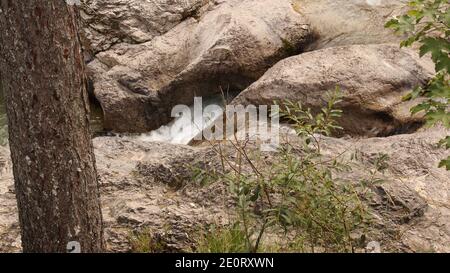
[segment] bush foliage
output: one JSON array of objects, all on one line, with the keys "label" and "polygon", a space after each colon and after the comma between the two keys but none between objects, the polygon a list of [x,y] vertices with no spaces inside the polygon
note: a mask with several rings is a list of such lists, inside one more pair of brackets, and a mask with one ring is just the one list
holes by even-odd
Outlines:
[{"label": "bush foliage", "polygon": [[[386,23],[386,27],[392,29],[398,34],[405,35],[406,39],[401,42],[401,47],[409,47],[418,44],[421,58],[429,53],[435,65],[436,74],[424,88],[420,87],[416,87],[405,99],[414,99],[420,96],[426,99],[411,109],[412,113],[424,112],[427,123],[431,126],[441,122],[446,128],[450,128],[450,114],[449,110],[450,90],[450,78],[449,74],[450,68],[450,4],[448,0],[414,0],[409,2],[409,9],[406,14],[393,19]],[[450,170],[450,156],[441,161],[439,166]],[[450,150],[450,136],[448,136],[439,143]]]},{"label": "bush foliage", "polygon": [[[345,181],[337,178],[335,174],[343,171],[348,172],[351,168],[349,160],[339,158],[340,156],[329,158],[321,154],[321,138],[340,128],[335,121],[341,116],[341,111],[335,108],[340,99],[339,90],[329,93],[329,99],[325,107],[317,114],[299,104],[289,101],[283,102],[281,116],[290,121],[298,137],[293,143],[287,142],[281,145],[268,162],[263,160],[264,156],[260,151],[247,143],[231,142],[233,154],[238,154],[231,162],[221,148],[217,149],[223,165],[220,170],[213,170],[198,172],[195,178],[203,184],[207,181],[215,182],[224,181],[228,188],[228,195],[232,196],[236,207],[236,213],[229,230],[222,228],[218,234],[216,227],[200,240],[199,251],[206,252],[229,251],[248,252],[273,251],[273,244],[277,247],[276,251],[327,252],[353,252],[360,248],[363,238],[354,234],[362,234],[371,222],[369,209],[363,200],[368,198],[369,188],[380,182],[375,173],[384,169],[387,157],[381,155],[377,165],[367,179],[360,181]],[[279,235],[279,240],[267,240],[267,233]],[[209,175],[211,179],[204,179]]]}]

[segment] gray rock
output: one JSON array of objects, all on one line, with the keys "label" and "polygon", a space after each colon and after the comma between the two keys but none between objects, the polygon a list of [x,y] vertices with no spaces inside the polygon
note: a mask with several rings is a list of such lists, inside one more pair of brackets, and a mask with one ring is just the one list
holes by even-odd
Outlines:
[{"label": "gray rock", "polygon": [[92,53],[103,51],[118,43],[128,43],[133,44],[146,42],[165,33],[185,19],[200,13],[201,9],[210,1],[206,0],[150,0],[146,1],[138,0],[83,0],[81,7],[81,17],[84,27],[83,34],[86,39]]},{"label": "gray rock", "polygon": [[403,102],[402,98],[416,86],[426,83],[434,71],[432,62],[426,58],[421,58],[412,50],[400,49],[397,45],[381,44],[379,45],[356,45],[328,48],[302,54],[282,60],[269,70],[256,82],[251,85],[233,100],[233,104],[271,105],[275,101],[282,101],[286,99],[301,103],[305,106],[317,111],[325,105],[326,93],[334,90],[336,86],[341,88],[343,100],[338,106],[345,113],[339,121],[347,134],[369,136],[383,136],[412,131],[420,126],[422,119],[419,115],[411,116],[410,109],[415,102]]},{"label": "gray rock", "polygon": [[[213,183],[203,187],[193,183],[190,174],[192,165],[206,169],[212,165],[219,166],[221,161],[211,147],[193,147],[160,143],[143,142],[137,138],[100,137],[94,140],[97,164],[100,177],[102,207],[108,251],[117,252],[130,251],[130,235],[134,232],[150,229],[157,239],[163,243],[164,247],[161,251],[190,251],[195,243],[195,237],[201,228],[211,224],[225,224],[228,216],[234,212],[233,205],[222,183]],[[448,155],[448,151],[439,147],[435,144],[449,132],[439,128],[434,128],[408,135],[400,135],[383,138],[355,139],[341,139],[329,137],[320,137],[323,155],[332,157],[339,155],[346,159],[356,152],[360,155],[352,164],[352,170],[339,174],[340,181],[354,182],[366,178],[373,165],[373,160],[382,152],[389,156],[387,168],[381,178],[385,181],[374,192],[374,198],[367,201],[374,210],[377,225],[372,228],[370,240],[378,241],[383,246],[383,252],[420,252],[425,251],[450,252],[450,228],[449,191],[450,177],[445,169],[437,168],[438,161]],[[20,251],[20,238],[15,197],[11,189],[13,182],[10,167],[0,178],[0,252]],[[4,159],[6,151],[0,149],[0,154]],[[274,154],[268,153],[263,156],[269,159]],[[224,145],[224,151],[233,147]]]},{"label": "gray rock", "polygon": [[89,63],[88,69],[94,83],[94,93],[103,108],[105,119],[105,126],[116,131],[141,132],[155,129],[169,121],[171,108],[177,104],[191,104],[194,96],[219,93],[221,88],[225,90],[241,90],[257,79],[278,60],[301,51],[311,38],[309,26],[302,16],[295,11],[288,0],[277,1],[267,0],[227,0],[213,6],[199,18],[188,18],[178,24],[165,34],[155,37],[149,42],[133,45],[122,43],[113,46],[108,50],[98,53],[93,61]]},{"label": "gray rock", "polygon": [[[187,190],[192,196],[176,190],[163,173],[153,177],[154,172],[149,169],[159,170],[161,166],[174,171],[173,178],[179,173],[184,174],[190,171],[185,164],[192,162],[193,153],[199,153],[201,149],[194,149],[188,146],[159,143],[141,142],[131,138],[102,137],[94,140],[94,144],[97,166],[100,179],[100,187],[103,218],[105,227],[105,237],[107,244],[107,251],[114,252],[130,252],[132,234],[149,229],[153,230],[153,236],[158,237],[163,245],[161,251],[190,251],[195,238],[195,233],[202,227],[215,222],[220,223],[220,219],[226,217],[220,205],[208,208],[197,205],[199,193],[203,190],[193,189]],[[21,252],[20,232],[18,222],[16,198],[12,190],[13,182],[12,169],[8,168],[0,171],[0,252]],[[0,148],[0,158],[10,164],[7,149]],[[137,167],[145,162],[146,167]]]},{"label": "gray rock", "polygon": [[93,81],[94,93],[103,108],[106,128],[121,132],[142,132],[152,130],[170,121],[170,110],[175,104],[190,104],[194,95],[209,95],[223,90],[241,91],[256,80],[279,59],[304,51],[343,45],[395,42],[401,39],[382,27],[389,17],[399,14],[405,1],[383,0],[319,0],[315,1],[297,0],[217,0],[213,1],[201,0],[142,1],[128,0],[85,0],[83,6],[84,35],[87,39],[86,48],[96,55],[88,68]]},{"label": "gray rock", "polygon": [[367,175],[365,171],[380,153],[388,155],[387,167],[382,178],[384,182],[379,186],[371,205],[376,209],[377,213],[382,220],[379,229],[384,235],[382,240],[376,239],[383,247],[383,252],[450,252],[450,212],[449,208],[450,200],[450,174],[443,168],[437,168],[439,161],[449,155],[449,151],[439,147],[436,143],[450,133],[450,131],[440,128],[432,128],[412,134],[398,135],[385,138],[373,138],[357,140],[343,140],[332,138],[325,139],[327,153],[338,154],[346,149],[350,151],[360,151],[362,155],[357,164],[347,176],[350,181],[355,181]]},{"label": "gray rock", "polygon": [[366,247],[366,251],[369,253],[382,253],[381,251],[381,247],[380,243],[375,241],[372,241],[368,243]]},{"label": "gray rock", "polygon": [[383,28],[385,24],[391,17],[402,14],[408,1],[404,0],[316,0],[312,1],[308,0],[292,0],[294,8],[309,21],[316,37],[315,41],[307,48],[310,50],[315,50],[328,47],[358,44],[373,44],[394,42],[397,43],[401,37],[395,36],[391,30]]}]

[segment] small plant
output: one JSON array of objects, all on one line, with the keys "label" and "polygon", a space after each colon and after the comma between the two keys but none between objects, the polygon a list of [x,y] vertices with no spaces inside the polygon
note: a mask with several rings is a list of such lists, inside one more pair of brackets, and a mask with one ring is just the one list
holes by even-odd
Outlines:
[{"label": "small plant", "polygon": [[[399,17],[392,19],[386,23],[386,27],[392,29],[399,34],[406,35],[407,38],[401,42],[401,47],[409,47],[416,43],[420,45],[420,57],[430,53],[432,59],[435,64],[436,75],[431,79],[425,88],[417,87],[409,94],[404,99],[409,100],[414,99],[420,96],[425,98],[425,100],[412,108],[410,112],[415,113],[424,112],[428,125],[432,126],[438,123],[442,123],[446,128],[450,128],[450,114],[449,110],[450,92],[450,78],[449,74],[450,68],[450,3],[446,0],[413,0],[408,3],[410,8],[407,13]],[[444,167],[450,171],[450,156],[440,162],[439,167]],[[448,136],[439,143],[448,149],[450,148],[450,139]]]},{"label": "small plant", "polygon": [[135,253],[159,253],[165,251],[165,246],[161,243],[162,242],[153,236],[154,232],[150,229],[144,229],[140,231],[131,232],[129,235],[129,239],[131,246],[131,251]]},{"label": "small plant", "polygon": [[248,251],[249,247],[247,244],[246,236],[242,229],[239,225],[239,223],[236,223],[231,226],[224,228],[219,228],[215,226],[212,226],[209,231],[204,234],[200,239],[197,249],[197,252],[204,253],[244,253]]},{"label": "small plant", "polygon": [[320,153],[320,144],[315,135],[323,135],[330,136],[334,131],[343,130],[338,124],[336,120],[342,116],[342,110],[335,108],[336,104],[340,103],[340,88],[336,87],[335,91],[327,94],[328,98],[327,106],[321,109],[321,111],[315,116],[310,109],[304,109],[301,103],[295,103],[289,100],[284,101],[284,111],[282,111],[280,117],[286,119],[291,122],[298,136],[304,139],[305,143],[308,145],[313,142],[318,153]]},{"label": "small plant", "polygon": [[[231,227],[210,233],[201,240],[199,249],[204,252],[229,251],[259,252],[270,246],[265,237],[268,232],[280,234],[285,238],[290,238],[285,251],[296,250],[316,252],[319,246],[320,251],[335,252],[353,252],[360,243],[354,235],[355,231],[364,229],[370,223],[370,219],[367,206],[361,201],[365,196],[368,188],[379,182],[374,174],[359,183],[336,180],[335,173],[350,169],[349,163],[338,158],[325,158],[321,153],[320,143],[321,135],[330,135],[333,131],[342,129],[336,123],[342,112],[335,107],[340,101],[339,88],[329,94],[328,104],[318,113],[314,115],[310,109],[305,109],[299,104],[288,101],[283,104],[282,117],[291,121],[299,137],[296,143],[284,143],[270,162],[262,160],[261,152],[248,145],[248,141],[231,143],[235,156],[232,162],[219,144],[218,153],[223,163],[222,170],[211,172],[213,179],[225,181],[236,204],[236,212]],[[202,182],[210,179],[205,178],[209,172],[196,172],[196,177]],[[377,165],[376,170],[383,169],[382,159]]]}]

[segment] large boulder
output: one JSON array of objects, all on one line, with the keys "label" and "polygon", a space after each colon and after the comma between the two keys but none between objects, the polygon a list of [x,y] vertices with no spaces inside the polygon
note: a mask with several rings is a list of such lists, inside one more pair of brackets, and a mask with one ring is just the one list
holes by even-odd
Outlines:
[{"label": "large boulder", "polygon": [[401,99],[416,86],[424,84],[433,74],[434,70],[432,62],[426,58],[421,59],[413,50],[400,49],[397,45],[382,44],[378,45],[357,45],[328,48],[307,53],[285,59],[278,63],[256,82],[249,87],[233,100],[233,104],[271,105],[275,101],[282,101],[287,99],[300,102],[305,106],[317,111],[324,106],[327,91],[332,91],[339,86],[343,97],[338,106],[344,113],[340,123],[348,134],[367,136],[383,136],[412,131],[418,128],[422,123],[422,118],[418,115],[411,116],[410,110],[414,102],[405,102]]},{"label": "large boulder", "polygon": [[206,0],[149,0],[145,1],[139,0],[83,0],[81,7],[81,16],[84,27],[83,32],[84,36],[87,40],[91,52],[95,53],[109,49],[113,45],[119,43],[129,43],[133,44],[146,42],[165,33],[185,19],[200,13],[202,8],[210,1]]},{"label": "large boulder", "polygon": [[293,0],[294,8],[309,21],[316,37],[315,41],[308,46],[308,50],[315,50],[328,47],[357,44],[373,44],[395,42],[399,41],[401,37],[395,36],[391,30],[384,28],[385,23],[392,17],[401,14],[404,10],[408,1],[402,0],[301,0]]},{"label": "large boulder", "polygon": [[242,90],[258,78],[270,67],[279,60],[293,54],[302,52],[303,47],[309,43],[311,36],[309,26],[304,18],[293,9],[289,0],[276,1],[270,0],[227,0],[210,6],[208,11],[198,18],[190,17],[178,24],[165,34],[155,37],[149,42],[133,45],[122,43],[113,46],[108,50],[98,53],[93,61],[89,63],[88,69],[93,81],[94,93],[103,108],[106,128],[117,131],[140,132],[155,129],[169,121],[171,108],[177,104],[188,104],[192,102],[194,95],[206,95],[220,92],[220,86],[225,90]]}]

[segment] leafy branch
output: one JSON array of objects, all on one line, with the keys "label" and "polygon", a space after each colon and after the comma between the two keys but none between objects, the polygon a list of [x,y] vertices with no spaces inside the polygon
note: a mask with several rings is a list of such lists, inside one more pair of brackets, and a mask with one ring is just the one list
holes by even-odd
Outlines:
[{"label": "leafy branch", "polygon": [[[450,68],[450,5],[448,0],[413,0],[408,3],[409,9],[406,14],[392,19],[386,23],[385,27],[393,30],[398,34],[405,35],[406,39],[401,42],[400,47],[410,47],[417,43],[420,47],[419,52],[421,58],[429,53],[435,65],[436,74],[428,83],[425,87],[417,87],[403,99],[408,100],[419,98],[420,96],[426,99],[411,109],[412,114],[423,112],[428,125],[431,126],[440,123],[446,128],[450,128],[450,114],[449,110],[450,92],[450,78],[449,74]],[[440,162],[439,167],[444,167],[450,171],[450,156]],[[449,137],[439,142],[449,150]]]}]

